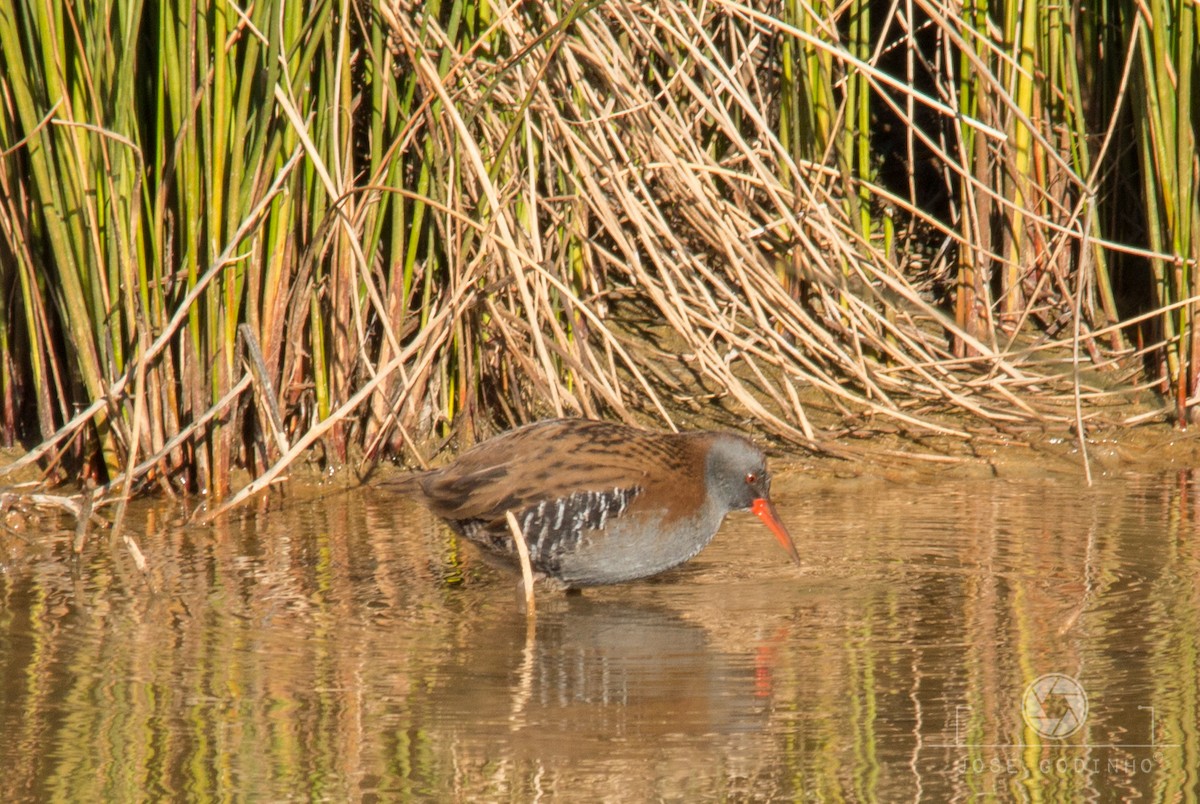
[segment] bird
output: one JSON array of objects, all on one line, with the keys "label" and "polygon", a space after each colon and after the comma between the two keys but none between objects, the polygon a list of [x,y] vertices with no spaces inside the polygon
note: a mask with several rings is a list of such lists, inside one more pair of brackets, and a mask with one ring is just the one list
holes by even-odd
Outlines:
[{"label": "bird", "polygon": [[581,418],[556,418],[525,425],[481,442],[444,467],[409,474],[391,484],[394,490],[422,503],[456,533],[504,564],[518,567],[519,553],[507,519],[511,511],[522,533],[536,578],[566,591],[627,582],[655,575],[689,561],[712,540],[729,511],[749,510],[762,520],[795,563],[801,561],[790,533],[779,518],[769,493],[771,480],[763,451],[747,438],[722,431],[656,432],[612,422]]}]

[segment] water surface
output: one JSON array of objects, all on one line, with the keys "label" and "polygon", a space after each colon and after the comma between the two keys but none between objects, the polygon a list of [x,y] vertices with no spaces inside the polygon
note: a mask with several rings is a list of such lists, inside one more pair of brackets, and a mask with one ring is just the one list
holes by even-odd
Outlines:
[{"label": "water surface", "polygon": [[1192,474],[1111,476],[1088,488],[1073,478],[877,480],[812,480],[798,473],[777,478],[775,497],[806,562],[795,568],[753,516],[733,515],[710,547],[686,567],[653,580],[569,596],[542,592],[535,621],[524,616],[515,579],[490,568],[420,508],[370,489],[293,501],[210,528],[186,526],[169,506],[139,508],[134,531],[151,565],[142,577],[123,548],[98,540],[77,563],[69,558],[72,523],[42,520],[37,529],[0,536],[0,800],[143,800],[147,798],[537,800],[763,799],[774,800],[1178,799],[1197,789],[1200,608],[1200,544],[1195,520],[1200,484]]}]

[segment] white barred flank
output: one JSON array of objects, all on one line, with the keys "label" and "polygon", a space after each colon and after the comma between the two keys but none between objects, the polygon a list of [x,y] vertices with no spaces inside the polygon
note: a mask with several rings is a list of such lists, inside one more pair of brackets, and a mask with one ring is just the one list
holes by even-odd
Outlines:
[{"label": "white barred flank", "polygon": [[568,552],[577,546],[585,530],[604,528],[607,521],[621,515],[641,491],[640,487],[614,488],[601,491],[581,491],[553,500],[545,500],[523,512],[520,522],[523,534],[535,558],[549,548],[556,552]]}]

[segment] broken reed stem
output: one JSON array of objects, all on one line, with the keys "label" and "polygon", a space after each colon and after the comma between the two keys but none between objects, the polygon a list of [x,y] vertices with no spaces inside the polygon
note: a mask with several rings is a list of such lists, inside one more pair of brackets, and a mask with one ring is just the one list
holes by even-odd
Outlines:
[{"label": "broken reed stem", "polygon": [[[154,454],[137,466],[134,471],[136,477],[141,477],[155,465],[186,441],[196,436],[216,416],[227,409],[252,383],[252,377],[248,372],[216,403],[168,441]],[[118,481],[114,481],[97,488],[102,495],[112,491]]]},{"label": "broken reed stem", "polygon": [[200,524],[206,524],[271,485],[288,466],[323,435],[354,412],[360,403],[368,397],[380,383],[392,374],[406,357],[406,353],[394,359],[345,403],[324,420],[312,427],[266,471],[211,511],[202,514],[197,508],[196,522]]},{"label": "broken reed stem", "polygon": [[249,325],[243,323],[238,326],[238,337],[242,340],[245,350],[245,360],[256,385],[256,396],[264,413],[263,417],[266,421],[277,446],[281,454],[289,452],[290,446],[287,440],[282,414],[279,410],[276,394],[257,339]]},{"label": "broken reed stem", "polygon": [[96,489],[89,484],[87,484],[81,495],[81,501],[76,515],[77,519],[75,532],[72,545],[72,551],[76,556],[80,555],[86,542],[96,493]]},{"label": "broken reed stem", "polygon": [[455,318],[474,296],[473,288],[464,284],[458,290],[459,295],[449,301],[438,314],[431,319],[421,337],[411,343],[368,381],[352,396],[324,420],[314,425],[285,453],[266,471],[214,509],[205,513],[197,512],[196,521],[201,524],[210,522],[268,486],[298,457],[327,432],[356,412],[361,404],[374,392],[377,387],[401,367],[407,361],[411,360],[420,349],[427,346],[431,333],[444,333],[444,327]]},{"label": "broken reed stem", "polygon": [[[137,360],[135,379],[134,402],[134,412],[130,430],[130,441],[126,458],[126,467],[121,492],[113,522],[112,537],[124,536],[122,532],[127,505],[132,493],[139,447],[141,442],[142,427],[145,414],[145,385],[147,360],[144,355]],[[135,545],[132,551],[136,562],[141,555]],[[144,333],[140,339],[140,346],[145,347]],[[144,568],[144,559],[140,559],[138,569]],[[125,536],[128,545],[130,540]]]},{"label": "broken reed stem", "polygon": [[136,567],[141,573],[145,574],[147,570],[146,560],[136,541],[126,533],[122,533],[121,538],[126,548],[134,562]]},{"label": "broken reed stem", "polygon": [[533,617],[536,613],[535,606],[534,581],[527,542],[512,510],[507,510],[505,515],[516,544],[521,566],[526,605],[527,615]]}]

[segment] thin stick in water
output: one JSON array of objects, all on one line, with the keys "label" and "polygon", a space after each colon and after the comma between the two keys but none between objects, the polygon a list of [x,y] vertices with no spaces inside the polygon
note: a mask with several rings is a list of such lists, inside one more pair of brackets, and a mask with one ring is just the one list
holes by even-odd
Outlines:
[{"label": "thin stick in water", "polygon": [[528,616],[535,615],[535,602],[533,584],[533,577],[528,548],[524,535],[514,515],[511,510],[506,512],[506,518],[515,540],[520,560],[524,586],[527,611]]}]

